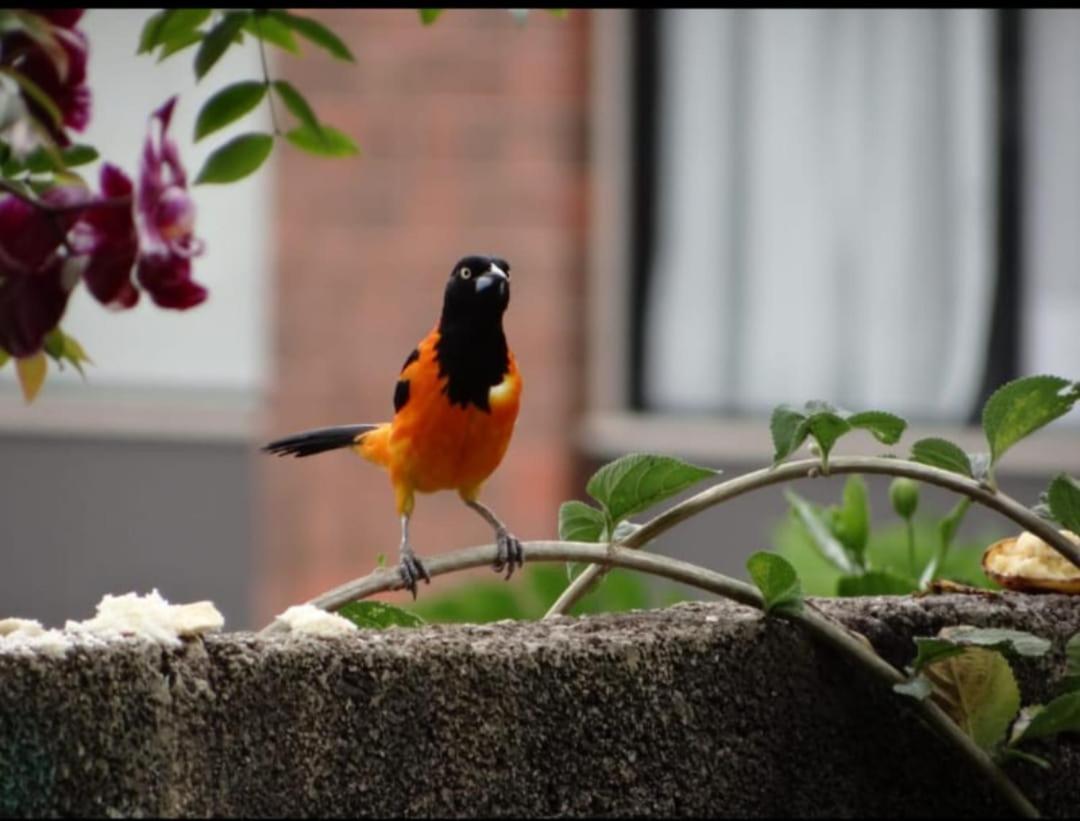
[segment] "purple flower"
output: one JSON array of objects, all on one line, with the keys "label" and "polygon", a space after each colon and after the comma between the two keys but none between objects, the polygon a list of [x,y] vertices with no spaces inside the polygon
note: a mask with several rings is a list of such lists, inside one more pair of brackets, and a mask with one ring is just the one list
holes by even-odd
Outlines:
[{"label": "purple flower", "polygon": [[17,70],[40,88],[56,104],[63,122],[58,127],[37,100],[23,91],[22,98],[31,114],[46,127],[53,139],[63,147],[71,143],[65,129],[84,130],[89,121],[91,110],[91,92],[86,83],[88,45],[85,33],[73,27],[82,15],[82,9],[56,9],[34,13],[43,18],[49,24],[49,31],[66,58],[66,70],[57,65],[56,59],[38,42],[25,33],[16,32],[4,38],[0,64]]},{"label": "purple flower", "polygon": [[131,197],[133,189],[132,181],[118,168],[107,163],[102,166],[100,177],[101,195],[113,202],[87,208],[70,241],[76,253],[86,253],[89,258],[82,275],[91,294],[106,307],[121,309],[131,308],[138,302],[139,294],[131,279],[138,251],[138,240],[134,220],[133,202],[123,205],[117,204],[118,199]]},{"label": "purple flower", "polygon": [[63,251],[64,238],[82,212],[76,206],[88,200],[89,193],[78,187],[63,187],[49,190],[42,198],[48,205],[66,207],[62,212],[46,211],[10,195],[0,199],[0,348],[15,357],[30,356],[41,349],[46,335],[57,325],[65,310],[70,293],[78,278],[78,272]]},{"label": "purple flower", "polygon": [[176,100],[175,95],[153,114],[141,162],[137,203],[140,249],[137,271],[139,284],[149,292],[155,303],[165,308],[186,309],[205,301],[207,289],[191,279],[191,259],[203,252],[203,243],[194,236],[195,206],[187,190],[186,177],[175,142],[168,138],[167,132]]}]

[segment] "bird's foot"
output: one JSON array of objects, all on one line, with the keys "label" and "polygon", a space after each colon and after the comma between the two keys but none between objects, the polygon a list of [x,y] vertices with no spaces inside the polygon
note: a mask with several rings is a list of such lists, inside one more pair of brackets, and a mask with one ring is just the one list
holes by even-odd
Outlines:
[{"label": "bird's foot", "polygon": [[520,541],[506,530],[501,528],[496,531],[496,537],[497,557],[495,562],[492,566],[497,573],[506,568],[506,580],[510,579],[515,568],[523,566],[524,558],[523,551]]},{"label": "bird's foot", "polygon": [[421,578],[430,585],[430,576],[423,563],[410,551],[402,554],[399,564],[399,569],[402,579],[404,588],[410,591],[414,600],[417,596],[417,583]]}]

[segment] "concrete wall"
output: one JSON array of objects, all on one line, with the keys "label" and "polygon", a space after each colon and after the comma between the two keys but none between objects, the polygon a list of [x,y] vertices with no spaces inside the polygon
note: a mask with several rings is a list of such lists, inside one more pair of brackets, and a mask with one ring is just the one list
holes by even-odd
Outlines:
[{"label": "concrete wall", "polygon": [[[799,628],[736,605],[695,603],[664,610],[579,619],[368,632],[332,639],[226,634],[170,651],[133,640],[79,649],[60,659],[0,652],[0,815],[575,815],[889,815],[982,816],[1008,814],[983,782],[915,718],[908,704],[805,637]],[[1068,598],[1009,595],[990,600],[963,596],[822,601],[822,607],[865,633],[894,664],[910,656],[912,634],[929,634],[948,623],[1009,625],[1056,638],[1055,656],[1019,666],[1025,702],[1048,697],[1061,671],[1061,644],[1080,627],[1080,609]],[[1080,745],[1074,739],[1047,747],[1053,770],[1013,763],[1008,771],[1047,815],[1070,815],[1080,799]]]}]

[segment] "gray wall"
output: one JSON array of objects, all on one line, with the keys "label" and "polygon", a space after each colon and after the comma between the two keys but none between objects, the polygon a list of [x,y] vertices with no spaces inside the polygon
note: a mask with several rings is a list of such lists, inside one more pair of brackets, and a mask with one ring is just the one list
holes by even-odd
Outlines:
[{"label": "gray wall", "polygon": [[231,630],[250,626],[253,527],[252,456],[246,443],[186,441],[177,442],[5,434],[0,437],[0,616],[37,618],[49,626],[62,625],[67,618],[87,619],[104,593],[148,592],[155,587],[170,601],[214,600]]}]

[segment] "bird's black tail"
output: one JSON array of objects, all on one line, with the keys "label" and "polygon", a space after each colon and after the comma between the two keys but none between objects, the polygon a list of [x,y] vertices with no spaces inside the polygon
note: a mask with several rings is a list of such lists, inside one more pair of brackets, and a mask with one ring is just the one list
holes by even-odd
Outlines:
[{"label": "bird's black tail", "polygon": [[292,455],[299,458],[354,445],[361,435],[375,429],[378,425],[368,424],[346,425],[309,430],[271,442],[262,448],[263,451],[281,456]]}]

